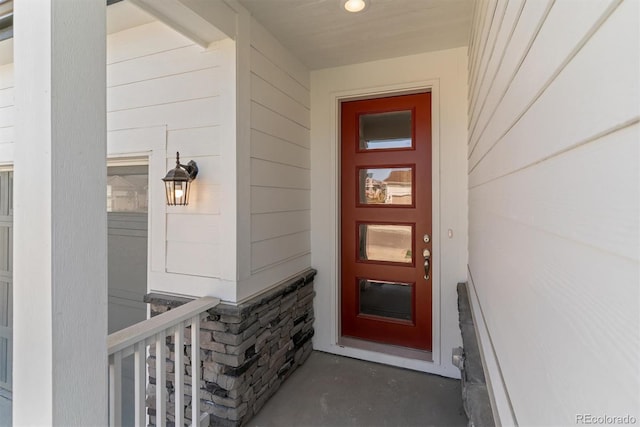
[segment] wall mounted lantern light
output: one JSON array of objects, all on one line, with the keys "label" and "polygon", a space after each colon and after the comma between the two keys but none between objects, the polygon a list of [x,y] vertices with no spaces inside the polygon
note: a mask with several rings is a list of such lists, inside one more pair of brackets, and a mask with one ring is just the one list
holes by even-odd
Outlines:
[{"label": "wall mounted lantern light", "polygon": [[167,172],[166,176],[162,179],[165,184],[167,205],[188,205],[191,183],[196,177],[198,173],[198,169],[197,165],[194,161],[190,161],[185,165],[180,164],[179,151],[176,154],[176,167],[173,169]]}]

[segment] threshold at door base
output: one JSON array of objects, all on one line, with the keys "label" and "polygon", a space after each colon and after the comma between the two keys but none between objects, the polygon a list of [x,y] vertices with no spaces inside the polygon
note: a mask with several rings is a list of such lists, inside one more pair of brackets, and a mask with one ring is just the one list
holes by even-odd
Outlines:
[{"label": "threshold at door base", "polygon": [[432,352],[385,344],[349,337],[340,337],[338,344],[343,347],[355,348],[373,352],[387,354],[400,357],[430,362],[433,362]]}]

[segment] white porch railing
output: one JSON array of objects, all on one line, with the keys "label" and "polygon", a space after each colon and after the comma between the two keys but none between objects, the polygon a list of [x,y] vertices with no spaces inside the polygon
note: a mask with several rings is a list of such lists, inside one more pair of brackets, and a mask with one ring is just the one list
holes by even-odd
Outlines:
[{"label": "white porch railing", "polygon": [[166,425],[167,405],[166,368],[166,337],[173,334],[175,339],[175,426],[184,426],[184,393],[185,387],[183,366],[184,362],[184,352],[179,350],[185,345],[184,335],[185,327],[190,327],[191,336],[192,400],[192,420],[200,421],[191,425],[208,425],[208,414],[200,415],[199,382],[200,362],[199,339],[201,314],[219,303],[218,299],[210,297],[203,297],[122,330],[116,332],[108,336],[109,370],[109,426],[119,426],[122,422],[122,359],[134,354],[134,400],[135,426],[142,427],[146,425],[146,366],[147,346],[154,345],[156,357],[156,426],[162,427]]}]

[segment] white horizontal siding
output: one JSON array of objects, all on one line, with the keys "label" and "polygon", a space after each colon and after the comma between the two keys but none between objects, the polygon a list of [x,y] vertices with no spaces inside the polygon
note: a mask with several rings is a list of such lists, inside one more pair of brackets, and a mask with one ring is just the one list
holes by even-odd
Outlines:
[{"label": "white horizontal siding", "polygon": [[575,425],[577,414],[638,415],[640,396],[640,318],[640,117],[638,1],[597,0],[583,1],[560,0],[548,1],[479,2],[476,8],[470,56],[469,208],[470,212],[469,266],[500,371],[488,371],[492,384],[504,383],[514,414],[500,414],[502,423],[516,422],[520,425]]},{"label": "white horizontal siding", "polygon": [[[167,170],[175,166],[175,151],[180,151],[183,162],[194,159],[200,167],[198,178],[194,181],[190,205],[186,207],[166,207],[166,212],[154,210],[150,229],[162,231],[149,233],[149,251],[152,260],[149,275],[149,288],[198,295],[218,289],[219,279],[235,278],[220,266],[234,264],[223,261],[232,257],[227,249],[222,250],[221,242],[235,237],[235,231],[221,225],[223,217],[235,216],[235,207],[224,203],[226,195],[235,190],[233,180],[223,179],[224,157],[232,151],[224,144],[234,144],[235,116],[230,106],[234,105],[235,89],[235,44],[228,40],[216,43],[205,50],[158,21],[109,35],[107,39],[107,125],[110,141],[121,147],[126,146],[121,139],[124,135],[131,140],[131,147],[140,147],[136,132],[158,126],[167,129],[160,146],[167,146],[160,155],[166,158],[162,170],[154,170],[150,177],[150,186],[157,189],[163,185],[160,180]],[[13,156],[13,63],[0,67],[0,162],[10,162]],[[227,285],[223,292],[227,299],[234,299],[236,291]],[[175,282],[181,283],[179,288],[172,287]],[[131,148],[133,152],[140,153],[139,149]],[[180,281],[175,274],[183,275]]]},{"label": "white horizontal siding", "polygon": [[310,87],[310,75],[309,70],[286,49],[259,23],[255,19],[251,19],[251,46],[256,50],[260,52],[274,64],[297,82],[308,90]]},{"label": "white horizontal siding", "polygon": [[225,108],[219,97],[208,97],[210,98],[193,99],[164,104],[147,106],[126,110],[108,112],[108,131],[141,127],[150,127],[162,125],[167,125],[170,130],[219,125],[219,118],[223,115]]},{"label": "white horizontal siding", "polygon": [[253,101],[251,107],[251,113],[252,129],[258,130],[267,134],[292,143],[307,148],[309,147],[309,129],[299,124],[278,112],[265,107]]},{"label": "white horizontal siding", "polygon": [[184,159],[188,158],[207,155],[216,156],[220,155],[220,147],[224,134],[227,130],[224,126],[216,125],[209,126],[169,130],[167,133],[167,152],[171,154],[179,151]]},{"label": "white horizontal siding", "polygon": [[14,88],[14,68],[13,64],[6,64],[1,66],[0,67],[0,89]]},{"label": "white horizontal siding", "polygon": [[[476,184],[537,161],[598,136],[601,132],[627,125],[637,117],[640,86],[637,69],[619,66],[631,50],[638,48],[638,41],[630,37],[619,40],[619,27],[629,22],[631,18],[618,12],[609,18],[599,30],[547,86],[540,86],[544,91],[537,98],[536,91],[524,89],[517,90],[516,96],[503,99],[507,106],[500,118],[500,122],[509,124],[509,128],[493,132],[485,132],[485,137],[470,158],[470,180],[472,186]],[[560,43],[552,37],[547,37],[540,53],[541,58],[545,51]],[[572,7],[566,11],[565,18],[580,21]],[[599,8],[597,13],[589,13],[594,21],[607,9]],[[529,78],[519,82],[521,87],[530,85],[535,79]],[[534,68],[543,73],[548,70],[537,62]],[[567,26],[557,23],[555,30],[564,32]],[[597,58],[599,66],[595,67],[593,58]],[[614,43],[618,46],[614,49],[608,48]],[[506,156],[511,162],[502,162]],[[486,157],[481,165],[479,161],[482,157]],[[513,111],[520,111],[515,118]],[[524,95],[530,101],[522,101]],[[542,122],[545,126],[536,126]],[[499,125],[491,126],[495,130]]]},{"label": "white horizontal siding", "polygon": [[252,214],[281,212],[309,210],[310,190],[289,189],[260,187],[252,187],[251,192],[251,197],[252,203],[251,210]]},{"label": "white horizontal siding", "polygon": [[[474,61],[475,70],[470,71],[469,81],[471,82],[468,90],[475,95],[477,93],[479,82],[483,81],[487,71],[487,65],[490,59],[492,58],[495,51],[495,42],[498,34],[503,22],[509,1],[505,0],[500,0],[495,2],[493,13],[493,19],[490,20],[490,27],[485,40],[484,39],[483,53],[480,57],[480,61]],[[472,108],[472,106],[469,102],[468,106],[468,110]]]},{"label": "white horizontal siding", "polygon": [[506,47],[510,40],[512,34],[516,27],[524,5],[524,0],[511,0],[507,2],[504,14],[500,23],[495,23],[493,27],[498,27],[495,40],[491,45],[491,53],[489,57],[486,61],[486,68],[481,68],[482,72],[479,75],[479,79],[470,79],[470,83],[474,88],[474,94],[469,95],[469,128],[470,130],[476,127],[478,116],[475,111],[483,109],[487,101],[489,93],[491,92],[495,83],[498,69],[500,68],[506,52]]},{"label": "white horizontal siding", "polygon": [[251,72],[260,77],[307,108],[310,108],[310,96],[309,89],[298,82],[284,70],[271,61],[262,53],[253,46],[250,53],[251,67]]},{"label": "white horizontal siding", "polygon": [[252,241],[255,242],[271,239],[289,234],[299,233],[310,229],[310,217],[308,209],[299,211],[281,212],[258,214],[252,215],[252,228],[251,233]]},{"label": "white horizontal siding", "polygon": [[[250,68],[251,162],[251,270],[253,274],[265,272],[287,262],[294,264],[310,253],[310,172],[309,131],[310,127],[309,92],[309,72],[288,52],[256,21],[251,22]],[[262,283],[253,293],[274,284]],[[292,271],[280,269],[290,275]],[[287,277],[277,277],[277,282]]]},{"label": "white horizontal siding", "polygon": [[115,63],[109,65],[107,72],[107,86],[110,87],[167,76],[181,74],[203,69],[217,67],[221,60],[218,49],[203,51],[201,47],[196,45],[188,45],[173,49],[156,52]]},{"label": "white horizontal siding", "polygon": [[14,88],[10,86],[9,87],[1,88],[0,91],[0,108],[9,107],[9,106],[13,106],[14,102]]},{"label": "white horizontal siding", "polygon": [[291,188],[304,189],[310,189],[309,168],[301,168],[297,166],[293,166],[282,163],[254,158],[251,162],[251,167],[252,173],[251,177],[252,181],[252,186],[261,187]]},{"label": "white horizontal siding", "polygon": [[309,109],[303,106],[295,100],[259,76],[251,74],[251,90],[252,100],[261,105],[273,111],[277,112],[283,116],[307,129],[310,127],[310,120]]},{"label": "white horizontal siding", "polygon": [[518,425],[569,425],[579,413],[634,414],[637,418],[638,376],[638,334],[629,333],[637,324],[638,262],[604,252],[589,246],[576,244],[563,237],[547,233],[482,211],[478,205],[472,203],[469,208],[474,211],[470,223],[473,236],[470,251],[472,258],[471,270]]},{"label": "white horizontal siding", "polygon": [[472,114],[471,118],[470,141],[473,141],[472,146],[476,145],[479,136],[488,122],[492,114],[504,95],[527,53],[553,2],[549,0],[540,0],[538,1],[526,2],[520,16],[526,16],[528,19],[518,19],[515,28],[508,41],[501,59],[501,63],[493,80],[493,86],[486,99],[482,101],[484,105],[482,109]]},{"label": "white horizontal siding", "polygon": [[305,231],[300,233],[290,234],[267,240],[256,242],[252,244],[252,270],[258,271],[266,267],[294,258],[304,255],[309,254],[310,236],[310,231]]},{"label": "white horizontal siding", "polygon": [[[166,168],[163,173],[175,166],[175,153],[179,150],[183,164],[192,159],[198,163],[199,173],[193,184],[189,207],[166,207],[166,214],[160,214],[165,226],[165,241],[150,241],[152,253],[164,253],[164,265],[160,272],[217,278],[221,276],[220,245],[227,235],[221,232],[222,195],[226,184],[221,175],[223,143],[232,143],[227,137],[234,129],[229,106],[234,92],[234,82],[228,80],[235,65],[224,50],[230,48],[221,42],[205,50],[158,21],[107,36],[107,92],[108,130],[112,133],[122,130],[162,126],[166,128]],[[151,185],[162,186],[161,176],[150,176]],[[180,289],[180,293],[188,293],[189,289]]]},{"label": "white horizontal siding", "polygon": [[14,118],[15,106],[9,105],[4,107],[0,107],[0,128],[6,128],[14,126]]},{"label": "white horizontal siding", "polygon": [[165,53],[175,49],[195,45],[191,40],[172,30],[160,22],[157,21],[125,30],[108,36],[107,47],[107,62],[108,66],[121,62],[137,58]]},{"label": "white horizontal siding", "polygon": [[222,82],[219,69],[215,67],[162,77],[110,87],[107,91],[107,108],[109,112],[134,109],[144,107],[161,105],[196,99],[215,98],[220,94]]},{"label": "white horizontal siding", "polygon": [[[14,139],[14,91],[14,71],[13,64],[8,64],[6,65],[0,66],[0,144],[6,144],[13,143]],[[0,158],[0,162],[5,161],[10,161],[13,159],[4,159]]]},{"label": "white horizontal siding", "polygon": [[306,148],[264,133],[258,130],[252,129],[251,134],[251,154],[253,158],[261,159],[298,167],[306,169],[310,169],[310,161],[309,150]]},{"label": "white horizontal siding", "polygon": [[640,259],[638,212],[639,194],[635,185],[622,185],[612,188],[611,183],[634,183],[638,178],[638,165],[628,160],[639,155],[640,125],[636,124],[535,165],[471,189],[471,201],[481,206],[486,205],[491,212],[545,232],[561,236],[581,244],[591,246],[610,253],[636,261]]}]

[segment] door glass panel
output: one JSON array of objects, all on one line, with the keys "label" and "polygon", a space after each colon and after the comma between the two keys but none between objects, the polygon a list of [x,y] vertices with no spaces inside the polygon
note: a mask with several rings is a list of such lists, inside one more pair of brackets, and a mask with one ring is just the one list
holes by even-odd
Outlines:
[{"label": "door glass panel", "polygon": [[396,225],[372,224],[360,223],[358,229],[359,260],[364,261],[379,261],[411,264],[413,261],[412,246],[413,238],[413,227],[410,225]]},{"label": "door glass panel", "polygon": [[148,187],[148,166],[114,166],[108,168],[107,187],[107,212],[136,212],[143,213],[147,212],[148,206],[148,199],[147,195]]},{"label": "door glass panel", "polygon": [[408,110],[406,111],[398,111],[370,114],[363,114],[359,116],[359,136],[360,142],[359,146],[360,150],[399,149],[413,147],[412,136],[412,112]]},{"label": "door glass panel", "polygon": [[408,283],[401,283],[363,279],[359,279],[359,310],[360,314],[372,315],[402,320],[412,320],[412,285]]},{"label": "door glass panel", "polygon": [[359,200],[360,204],[410,205],[414,203],[412,198],[413,192],[413,169],[410,167],[397,167],[395,168],[365,168],[359,169]]}]

